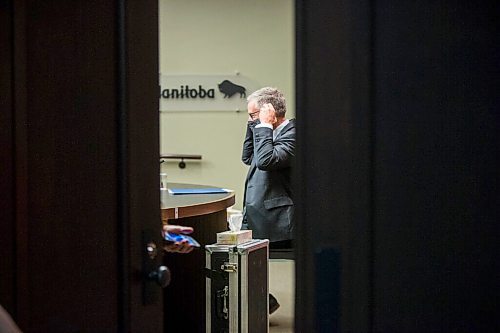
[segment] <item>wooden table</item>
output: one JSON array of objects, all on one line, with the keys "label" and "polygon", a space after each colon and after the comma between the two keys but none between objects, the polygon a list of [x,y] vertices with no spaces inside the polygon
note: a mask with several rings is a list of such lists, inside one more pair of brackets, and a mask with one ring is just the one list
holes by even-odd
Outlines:
[{"label": "wooden table", "polygon": [[[161,214],[163,222],[193,227],[194,231],[192,235],[203,246],[187,254],[167,253],[164,257],[164,262],[172,272],[172,282],[164,291],[164,306],[165,332],[205,332],[205,276],[204,272],[205,262],[205,253],[203,245],[216,243],[216,233],[227,230],[227,216],[226,209],[235,203],[234,193],[191,195],[172,195],[162,189],[161,194]],[[172,183],[168,183],[169,188],[208,188],[213,186]]]}]

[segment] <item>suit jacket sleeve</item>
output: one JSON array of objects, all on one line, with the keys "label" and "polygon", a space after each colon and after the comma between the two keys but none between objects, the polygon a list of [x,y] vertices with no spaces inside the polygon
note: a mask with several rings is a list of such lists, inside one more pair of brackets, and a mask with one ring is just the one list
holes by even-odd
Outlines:
[{"label": "suit jacket sleeve", "polygon": [[295,154],[295,128],[290,128],[286,133],[282,133],[273,143],[273,129],[264,127],[254,129],[254,141],[256,165],[259,169],[266,171],[271,171],[280,169],[290,167]]},{"label": "suit jacket sleeve", "polygon": [[243,163],[247,165],[251,165],[253,158],[254,151],[253,136],[253,132],[255,124],[251,123],[253,122],[248,122],[247,127],[247,129],[245,139],[243,144],[242,159]]}]

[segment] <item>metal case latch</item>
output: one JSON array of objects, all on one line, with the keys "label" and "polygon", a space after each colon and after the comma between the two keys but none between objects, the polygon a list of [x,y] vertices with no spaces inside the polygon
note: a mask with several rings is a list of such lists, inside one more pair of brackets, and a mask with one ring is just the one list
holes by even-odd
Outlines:
[{"label": "metal case latch", "polygon": [[223,271],[232,273],[237,272],[237,263],[232,263],[226,262],[221,268]]}]

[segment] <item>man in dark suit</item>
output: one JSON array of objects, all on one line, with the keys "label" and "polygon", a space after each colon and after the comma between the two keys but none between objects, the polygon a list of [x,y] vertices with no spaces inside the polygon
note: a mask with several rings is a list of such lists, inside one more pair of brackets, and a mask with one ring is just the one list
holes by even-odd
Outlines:
[{"label": "man in dark suit", "polygon": [[[249,116],[245,140],[243,146],[242,161],[250,166],[246,180],[243,216],[243,229],[251,229],[254,238],[259,239],[267,238],[270,242],[270,248],[287,248],[291,247],[294,207],[291,185],[291,171],[292,161],[295,155],[296,136],[295,121],[286,119],[286,102],[282,93],[274,88],[266,87],[253,92],[247,99],[248,103],[247,108]],[[270,294],[270,313],[274,312],[279,306],[275,298]]]}]

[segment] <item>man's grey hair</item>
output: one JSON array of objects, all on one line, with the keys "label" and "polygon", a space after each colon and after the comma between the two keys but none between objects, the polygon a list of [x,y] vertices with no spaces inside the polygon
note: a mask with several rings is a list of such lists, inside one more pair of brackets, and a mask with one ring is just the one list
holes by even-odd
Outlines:
[{"label": "man's grey hair", "polygon": [[264,87],[254,92],[247,97],[247,102],[255,102],[259,110],[264,104],[268,103],[272,104],[276,112],[276,117],[284,117],[286,112],[286,101],[284,96],[282,92],[275,88],[269,87]]}]

